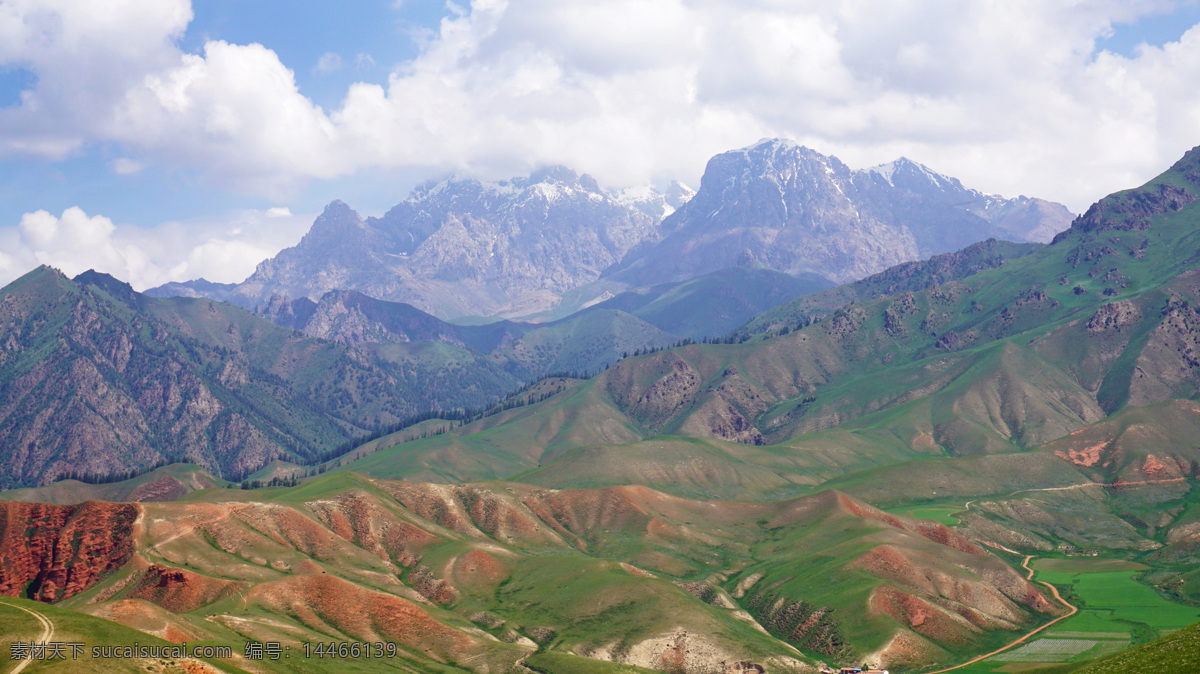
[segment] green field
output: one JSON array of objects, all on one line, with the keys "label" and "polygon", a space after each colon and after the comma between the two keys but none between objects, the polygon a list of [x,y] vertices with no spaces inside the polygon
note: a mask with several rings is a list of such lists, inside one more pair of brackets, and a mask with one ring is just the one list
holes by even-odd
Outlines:
[{"label": "green field", "polygon": [[1133,572],[1149,570],[1148,566],[1127,560],[1095,558],[1042,558],[1034,561],[1031,566],[1038,572],[1048,572],[1037,579],[1058,584],[1057,580],[1051,580],[1048,576],[1053,573],[1080,574],[1091,574],[1105,572]]},{"label": "green field", "polygon": [[948,526],[958,526],[959,520],[953,515],[964,511],[961,504],[954,505],[927,505],[889,509],[887,513],[916,518],[936,520]]},{"label": "green field", "polygon": [[1182,628],[1200,620],[1200,609],[1173,603],[1162,598],[1153,589],[1134,580],[1132,572],[1126,571],[1080,572],[1048,572],[1038,572],[1037,579],[1047,581],[1060,587],[1069,586],[1072,593],[1082,604],[1078,614],[1059,624],[1060,630],[1086,632],[1126,632],[1140,636],[1148,635],[1138,640],[1148,640],[1160,636],[1164,631]]},{"label": "green field", "polygon": [[1200,609],[1166,601],[1151,588],[1135,580],[1136,573],[1147,567],[1125,560],[1090,558],[1065,559],[1038,559],[1032,565],[1036,572],[1035,580],[1050,582],[1058,587],[1066,599],[1081,608],[1077,614],[1059,623],[1035,640],[958,671],[964,674],[977,674],[985,672],[1036,672],[1040,674],[1071,671],[1083,663],[1114,654],[1134,644],[1149,641],[1200,621]]}]

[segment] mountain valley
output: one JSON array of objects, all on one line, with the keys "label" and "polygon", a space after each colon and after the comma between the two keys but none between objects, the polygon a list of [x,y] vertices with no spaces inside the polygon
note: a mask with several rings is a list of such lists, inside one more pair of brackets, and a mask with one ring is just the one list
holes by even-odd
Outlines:
[{"label": "mountain valley", "polygon": [[[382,286],[357,288],[300,255],[328,235],[352,256],[387,249],[384,225],[332,204],[304,244],[266,263],[243,285],[201,288],[252,308],[204,298],[152,297],[94,271],[72,279],[44,267],[0,291],[0,430],[8,482],[0,504],[0,594],[48,604],[88,635],[105,619],[167,641],[233,645],[233,656],[196,662],[195,667],[248,671],[375,670],[386,665],[309,658],[304,665],[246,659],[247,643],[312,644],[333,641],[394,643],[399,671],[525,671],[806,672],[861,662],[900,672],[1064,672],[1103,666],[1107,657],[1200,621],[1200,491],[1200,345],[1200,147],[1144,186],[1107,196],[1051,237],[1053,204],[987,197],[905,160],[863,171],[786,142],[768,142],[714,158],[698,192],[668,215],[655,199],[614,235],[603,262],[549,290],[555,300],[524,305],[546,320],[449,321],[475,312],[486,287],[494,319],[541,282],[528,275],[510,286],[475,272],[442,317],[400,287],[450,289],[425,281],[378,290],[398,276],[377,254],[366,268]],[[510,193],[451,181],[421,191],[391,218],[408,222],[410,260],[458,214],[416,208],[448,190],[476,190],[477,206]],[[510,190],[526,196],[556,184],[574,209],[594,181],[556,169]],[[836,226],[843,249],[814,245],[796,232]],[[903,223],[908,217],[944,232],[961,225],[962,241]],[[620,203],[594,187],[592,203]]]}]

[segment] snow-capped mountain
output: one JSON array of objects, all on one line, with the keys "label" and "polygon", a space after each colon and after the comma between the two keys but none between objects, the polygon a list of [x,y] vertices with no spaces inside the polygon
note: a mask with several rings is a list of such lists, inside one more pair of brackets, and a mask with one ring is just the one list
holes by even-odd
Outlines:
[{"label": "snow-capped mountain", "polygon": [[1007,199],[966,188],[958,181],[906,159],[854,171],[838,160],[786,140],[769,139],[710,159],[697,194],[677,182],[661,192],[653,187],[605,190],[592,177],[561,166],[547,167],[528,176],[493,183],[454,177],[422,185],[380,218],[362,218],[340,200],[330,204],[300,243],[261,263],[249,279],[233,286],[198,282],[171,284],[147,292],[153,295],[201,295],[256,308],[276,294],[318,300],[331,290],[355,290],[373,298],[409,304],[443,319],[469,315],[516,317],[543,315],[557,305],[562,314],[631,288],[686,280],[731,267],[764,267],[792,274],[815,274],[837,283],[858,279],[897,264],[956,250],[988,238],[1043,241],[1070,224],[1071,214],[1061,205],[1030,198]]},{"label": "snow-capped mountain", "polygon": [[552,166],[525,177],[490,183],[456,177],[424,184],[381,217],[364,219],[339,200],[330,204],[299,244],[260,264],[254,274],[225,297],[252,308],[276,293],[318,299],[333,289],[352,289],[378,299],[408,303],[444,319],[468,315],[522,315],[553,306],[563,293],[595,279],[637,245],[658,240],[661,217],[675,210],[692,193],[685,186],[673,184],[664,196],[652,187],[615,193],[602,189],[592,177],[560,166]]},{"label": "snow-capped mountain", "polygon": [[839,283],[864,277],[894,265],[960,249],[986,238],[1046,239],[1044,230],[1066,228],[1071,217],[1064,207],[1032,199],[1007,200],[964,188],[960,182],[905,159],[869,169],[852,170],[839,160],[784,139],[765,139],[751,146],[721,154],[709,160],[698,194],[663,221],[664,239],[635,253],[604,273],[605,278],[634,286],[686,279],[723,268],[755,263],[787,273],[816,273]]},{"label": "snow-capped mountain", "polygon": [[1041,199],[1024,196],[1008,198],[964,187],[958,179],[937,173],[923,165],[903,157],[894,161],[860,171],[880,176],[893,187],[911,192],[932,200],[959,208],[984,218],[999,229],[1003,238],[1011,241],[1048,243],[1056,233],[1069,227],[1074,215],[1063,205]]}]

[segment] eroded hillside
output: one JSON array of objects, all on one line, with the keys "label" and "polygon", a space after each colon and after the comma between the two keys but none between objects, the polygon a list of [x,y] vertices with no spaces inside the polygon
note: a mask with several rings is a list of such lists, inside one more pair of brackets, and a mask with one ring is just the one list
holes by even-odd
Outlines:
[{"label": "eroded hillside", "polygon": [[[503,671],[539,649],[677,672],[724,671],[735,662],[759,663],[770,671],[812,671],[815,660],[867,657],[899,663],[950,659],[1001,632],[1016,632],[1062,611],[1008,564],[941,524],[888,515],[837,491],[771,504],[689,500],[637,486],[592,490],[551,490],[514,483],[441,484],[372,480],[342,474],[265,496],[214,490],[188,501],[104,507],[125,518],[112,554],[83,553],[68,562],[74,579],[71,589],[42,597],[173,640],[393,640],[414,661],[442,662],[478,671]],[[37,515],[33,510],[64,507],[11,504],[9,512],[29,512],[20,520],[9,514],[8,531],[34,530],[31,541],[69,539],[72,519]],[[25,558],[9,547],[0,553],[3,586],[10,597],[28,591]]]}]

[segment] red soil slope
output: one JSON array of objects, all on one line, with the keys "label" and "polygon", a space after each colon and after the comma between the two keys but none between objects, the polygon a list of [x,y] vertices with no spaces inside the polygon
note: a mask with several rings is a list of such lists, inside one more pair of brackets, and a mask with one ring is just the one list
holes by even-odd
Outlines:
[{"label": "red soil slope", "polygon": [[0,502],[0,596],[23,596],[46,602],[62,600],[90,588],[108,572],[123,566],[133,555],[132,526],[139,513],[138,506],[90,501],[76,506]]}]

